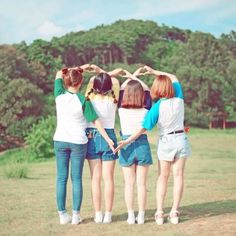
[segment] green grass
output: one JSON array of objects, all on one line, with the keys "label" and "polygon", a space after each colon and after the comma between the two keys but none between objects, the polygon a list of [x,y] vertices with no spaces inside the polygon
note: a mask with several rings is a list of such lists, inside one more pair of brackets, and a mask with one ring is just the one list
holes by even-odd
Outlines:
[{"label": "green grass", "polygon": [[[85,163],[84,172],[84,196],[81,213],[84,220],[82,224],[77,226],[67,225],[62,226],[58,224],[58,218],[56,210],[55,193],[55,163],[54,159],[45,162],[33,163],[28,164],[29,171],[28,178],[18,179],[7,179],[4,173],[4,169],[8,165],[8,161],[12,162],[14,158],[22,160],[27,153],[22,149],[6,152],[0,156],[0,187],[1,191],[0,198],[0,235],[83,235],[89,236],[92,235],[112,235],[123,236],[128,234],[129,236],[136,235],[184,236],[195,235],[235,235],[236,230],[236,167],[235,163],[236,159],[236,130],[202,130],[191,128],[189,136],[192,149],[192,157],[187,161],[185,179],[185,190],[181,210],[181,222],[178,226],[167,223],[162,226],[157,226],[154,221],[153,217],[155,210],[155,184],[157,176],[156,143],[156,137],[155,130],[149,134],[153,154],[154,164],[150,167],[148,179],[148,193],[146,217],[146,223],[143,225],[127,225],[126,220],[127,215],[123,195],[123,181],[121,169],[117,162],[115,174],[115,182],[116,190],[113,213],[113,223],[106,225],[93,223],[93,210],[90,191],[90,177],[87,163]],[[173,180],[171,176],[165,206],[166,215],[170,209],[172,201],[172,188]],[[71,184],[69,180],[68,186],[67,209],[71,211]],[[137,199],[135,209],[137,210]]]},{"label": "green grass", "polygon": [[17,163],[12,163],[8,164],[5,166],[4,167],[4,173],[7,178],[27,178],[28,176],[29,171],[28,164],[26,163],[19,163],[15,162]]}]

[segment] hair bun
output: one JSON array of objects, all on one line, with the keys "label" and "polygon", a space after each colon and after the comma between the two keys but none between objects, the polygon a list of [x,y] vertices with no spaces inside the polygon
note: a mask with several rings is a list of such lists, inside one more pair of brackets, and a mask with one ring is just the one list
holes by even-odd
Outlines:
[{"label": "hair bun", "polygon": [[64,75],[68,73],[68,68],[63,68],[62,71],[63,76]]}]

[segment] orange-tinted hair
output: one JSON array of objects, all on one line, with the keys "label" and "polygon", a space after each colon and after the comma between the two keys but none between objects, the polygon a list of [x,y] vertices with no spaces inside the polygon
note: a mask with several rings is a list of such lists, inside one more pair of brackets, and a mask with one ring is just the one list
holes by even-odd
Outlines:
[{"label": "orange-tinted hair", "polygon": [[64,74],[63,72],[63,77],[65,85],[65,87],[71,87],[69,86],[75,87],[79,85],[82,81],[83,79],[82,72],[80,70],[76,69],[70,69],[72,70],[67,70]]},{"label": "orange-tinted hair", "polygon": [[143,108],[144,106],[144,90],[140,82],[136,80],[132,80],[128,82],[124,89],[123,99],[122,100],[121,107],[126,108]]},{"label": "orange-tinted hair", "polygon": [[151,96],[153,100],[156,100],[162,98],[173,98],[174,96],[174,90],[171,79],[168,76],[164,75],[158,75],[155,79],[152,85],[151,90]]}]

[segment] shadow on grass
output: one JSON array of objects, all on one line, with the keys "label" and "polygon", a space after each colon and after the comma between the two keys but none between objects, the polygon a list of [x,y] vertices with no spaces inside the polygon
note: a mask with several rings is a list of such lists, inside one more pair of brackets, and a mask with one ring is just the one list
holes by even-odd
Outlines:
[{"label": "shadow on grass", "polygon": [[[236,200],[226,200],[224,201],[219,201],[203,203],[195,204],[187,206],[184,206],[180,208],[181,216],[181,222],[199,218],[211,217],[213,216],[220,215],[228,213],[235,213],[236,211]],[[154,220],[154,215],[156,210],[154,209],[148,209],[145,214],[146,216],[146,223],[155,221]],[[125,214],[115,215],[113,217],[113,222],[124,221],[126,221],[127,217],[127,213],[123,213]],[[165,212],[168,213],[171,209],[172,208],[165,208]],[[86,220],[91,221],[91,218]]]}]

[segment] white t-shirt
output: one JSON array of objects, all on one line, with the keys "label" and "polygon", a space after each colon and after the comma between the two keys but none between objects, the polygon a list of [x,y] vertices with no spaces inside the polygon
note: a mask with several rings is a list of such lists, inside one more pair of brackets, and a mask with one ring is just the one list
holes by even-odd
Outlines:
[{"label": "white t-shirt", "polygon": [[135,133],[141,129],[144,118],[146,114],[151,107],[152,103],[148,86],[142,81],[140,79],[136,78],[137,82],[138,80],[142,86],[144,90],[145,96],[144,94],[145,100],[144,108],[135,108],[137,109],[131,108],[122,108],[121,106],[125,87],[126,87],[128,83],[132,79],[128,79],[121,85],[121,89],[119,99],[118,108],[119,106],[118,113],[119,113],[121,129],[122,135],[131,135]]},{"label": "white t-shirt", "polygon": [[142,123],[145,116],[148,111],[148,110],[144,108],[136,109],[119,108],[118,111],[120,119],[120,122],[122,135],[131,135],[134,133],[135,133],[142,128]]},{"label": "white t-shirt", "polygon": [[[103,128],[110,129],[114,129],[115,124],[115,120],[117,105],[118,104],[114,103],[114,99],[111,94],[105,95],[90,93],[89,98],[95,110],[99,117],[99,121],[100,121]],[[120,86],[119,82],[115,77],[111,77],[112,83],[112,89],[115,95],[115,97],[118,101],[119,96],[119,92]],[[95,76],[93,76],[90,80],[88,84],[86,92],[86,97],[93,86],[93,84]],[[94,124],[90,122],[88,124],[89,129],[90,128],[95,128]]]},{"label": "white t-shirt", "polygon": [[[103,96],[98,94],[96,95],[91,95],[92,98],[90,98],[92,104],[96,112],[99,117],[99,121],[100,121],[103,128],[112,129],[114,129],[115,123],[115,118],[117,106],[118,105],[114,103],[114,99],[110,96]],[[95,128],[95,127],[93,123],[89,122],[88,125],[89,128]]]},{"label": "white t-shirt", "polygon": [[53,139],[55,141],[68,142],[78,144],[84,144],[88,142],[88,140],[85,131],[87,127],[87,121],[93,121],[97,119],[97,115],[92,106],[91,102],[87,101],[84,96],[79,93],[74,94],[67,91],[64,88],[62,79],[56,79],[55,81],[54,92],[56,105],[57,121],[57,125],[55,133]]},{"label": "white t-shirt", "polygon": [[160,136],[161,135],[163,135],[168,134],[174,131],[177,131],[184,130],[184,106],[183,93],[182,88],[179,82],[174,82],[173,85],[175,93],[175,97],[167,99],[161,99],[153,105],[149,112],[147,114],[144,120],[143,124],[143,128],[150,130],[157,124]]}]

